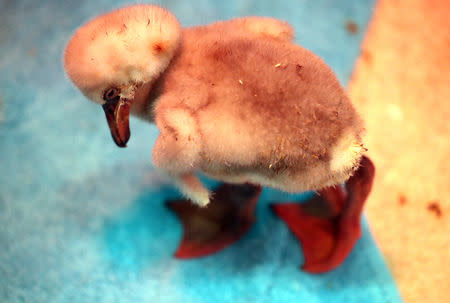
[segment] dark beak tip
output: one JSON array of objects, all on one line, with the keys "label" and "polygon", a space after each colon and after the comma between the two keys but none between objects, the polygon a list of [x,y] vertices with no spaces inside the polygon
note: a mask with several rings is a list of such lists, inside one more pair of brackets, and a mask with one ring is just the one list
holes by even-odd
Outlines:
[{"label": "dark beak tip", "polygon": [[122,148],[126,148],[127,146],[127,142],[128,140],[124,142],[121,139],[117,138],[112,134],[113,141],[115,142],[118,147]]}]

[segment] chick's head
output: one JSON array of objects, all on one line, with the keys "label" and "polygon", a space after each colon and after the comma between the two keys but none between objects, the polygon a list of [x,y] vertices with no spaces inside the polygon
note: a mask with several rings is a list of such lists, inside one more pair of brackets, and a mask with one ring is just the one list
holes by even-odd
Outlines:
[{"label": "chick's head", "polygon": [[129,137],[129,129],[128,122],[130,110],[133,111],[133,103],[136,91],[146,84],[150,84],[155,81],[168,66],[179,45],[180,39],[180,26],[176,18],[164,8],[152,5],[134,5],[116,10],[100,16],[86,23],[77,30],[68,43],[64,55],[64,66],[67,74],[74,84],[88,98],[94,102],[102,105],[114,140],[119,146],[124,147]]}]

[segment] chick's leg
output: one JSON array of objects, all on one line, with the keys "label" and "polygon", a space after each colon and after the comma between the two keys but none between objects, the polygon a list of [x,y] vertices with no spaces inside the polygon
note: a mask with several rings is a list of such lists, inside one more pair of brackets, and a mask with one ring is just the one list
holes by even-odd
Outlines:
[{"label": "chick's leg", "polygon": [[184,259],[201,257],[215,253],[229,246],[238,240],[247,233],[255,220],[254,212],[256,203],[261,192],[261,187],[247,184],[241,185],[237,185],[223,184],[213,192],[210,203],[204,207],[200,207],[187,200],[176,200],[166,202],[167,206],[176,213],[183,226],[183,237],[175,254],[175,257]]},{"label": "chick's leg", "polygon": [[175,255],[179,258],[193,258],[208,255],[219,251],[230,245],[239,239],[248,231],[255,219],[254,214],[255,205],[262,189],[258,186],[246,185],[222,185],[211,194],[203,185],[194,173],[200,162],[201,141],[197,129],[195,120],[190,112],[180,108],[172,108],[166,111],[160,110],[157,115],[156,122],[161,132],[155,144],[153,151],[153,163],[160,169],[164,171],[170,176],[181,191],[190,200],[167,201],[168,207],[176,213],[183,225],[183,238]]},{"label": "chick's leg", "polygon": [[191,173],[187,173],[189,174],[185,174],[178,176],[173,176],[174,181],[178,186],[181,192],[189,199],[194,203],[201,207],[207,206],[210,200],[210,193],[201,182],[195,174]]},{"label": "chick's leg", "polygon": [[302,269],[311,273],[320,273],[329,271],[342,264],[353,248],[356,242],[361,236],[361,229],[360,220],[363,206],[371,190],[375,169],[369,158],[364,156],[356,173],[345,184],[345,191],[340,187],[327,188],[319,191],[319,195],[303,204],[296,203],[280,204],[273,204],[272,209],[288,226],[298,239],[302,246],[305,261]]}]

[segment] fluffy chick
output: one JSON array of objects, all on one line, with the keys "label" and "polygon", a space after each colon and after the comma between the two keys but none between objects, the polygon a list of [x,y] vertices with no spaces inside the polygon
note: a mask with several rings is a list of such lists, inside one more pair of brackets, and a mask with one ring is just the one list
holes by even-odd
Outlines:
[{"label": "fluffy chick", "polygon": [[358,165],[364,149],[361,143],[362,122],[331,69],[318,57],[309,51],[293,43],[293,28],[286,23],[272,18],[250,17],[218,22],[205,26],[181,28],[176,18],[165,9],[152,5],[135,5],[119,9],[98,17],[79,28],[67,45],[64,62],[67,73],[76,86],[91,100],[103,106],[114,139],[119,146],[124,146],[129,138],[128,113],[157,124],[160,133],[153,150],[153,163],[171,176],[184,194],[194,202],[203,206],[209,204],[210,194],[195,174],[200,171],[213,178],[232,183],[251,183],[291,192],[299,192],[319,189],[346,181]]}]

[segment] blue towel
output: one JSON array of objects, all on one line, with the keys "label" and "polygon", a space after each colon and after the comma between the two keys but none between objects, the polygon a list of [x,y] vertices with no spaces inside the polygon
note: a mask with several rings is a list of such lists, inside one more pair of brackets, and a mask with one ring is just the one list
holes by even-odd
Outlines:
[{"label": "blue towel", "polygon": [[[397,288],[364,220],[364,234],[345,263],[335,271],[320,275],[310,275],[299,270],[302,260],[301,247],[283,222],[270,213],[267,203],[273,200],[303,199],[309,194],[289,195],[265,188],[257,208],[258,221],[241,241],[214,256],[188,261],[177,260],[172,257],[182,234],[180,222],[163,204],[164,199],[180,197],[179,193],[153,169],[150,153],[158,132],[155,126],[135,120],[131,121],[132,136],[127,149],[118,149],[111,140],[103,113],[99,106],[87,102],[65,77],[61,57],[66,43],[76,27],[95,15],[125,5],[125,1],[49,1],[4,1],[0,6],[0,98],[3,102],[4,120],[0,125],[0,302],[88,302],[159,302],[163,303],[242,302],[402,302]],[[334,0],[242,0],[216,1],[212,0],[184,1],[167,0],[159,2],[177,15],[183,25],[204,24],[218,20],[247,15],[273,16],[290,22],[296,29],[297,42],[321,56],[332,68],[344,85],[349,80],[372,9],[373,0],[338,1]],[[344,26],[349,19],[359,26],[357,34],[350,34]]]}]

